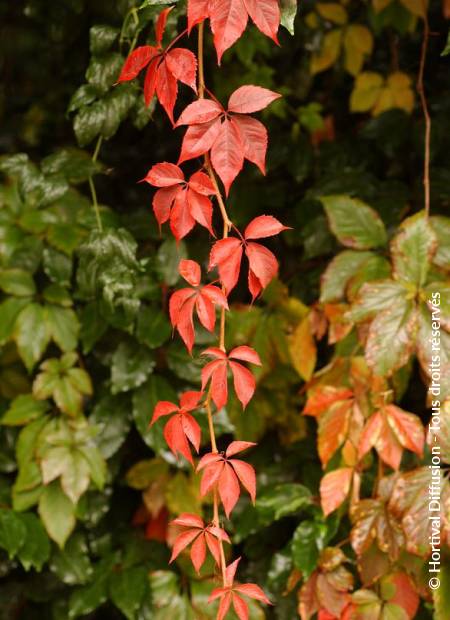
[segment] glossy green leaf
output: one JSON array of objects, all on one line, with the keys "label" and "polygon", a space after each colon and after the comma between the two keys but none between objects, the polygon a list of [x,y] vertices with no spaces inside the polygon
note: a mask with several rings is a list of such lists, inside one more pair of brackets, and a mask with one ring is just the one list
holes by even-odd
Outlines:
[{"label": "glossy green leaf", "polygon": [[12,426],[20,426],[27,424],[43,415],[48,409],[48,403],[36,400],[32,395],[28,394],[26,395],[21,395],[15,398],[1,420],[1,424]]},{"label": "glossy green leaf", "polygon": [[292,541],[292,556],[295,566],[301,571],[304,578],[307,579],[316,567],[319,557],[320,552],[324,546],[325,532],[324,526],[312,521],[303,521],[297,528],[294,533]]},{"label": "glossy green leaf", "polygon": [[64,549],[57,549],[52,555],[50,563],[50,570],[55,573],[62,582],[68,585],[80,585],[89,582],[93,574],[93,568],[89,558],[89,550],[85,537],[79,533],[75,533],[68,541]]},{"label": "glossy green leaf", "polygon": [[142,567],[133,567],[112,574],[109,583],[109,590],[111,599],[114,603],[122,612],[128,620],[135,620],[143,600],[149,589],[149,583],[146,569]]},{"label": "glossy green leaf", "polygon": [[27,535],[27,527],[18,514],[11,510],[0,508],[0,547],[7,551],[10,559],[14,557],[23,546],[25,543]]},{"label": "glossy green leaf", "polygon": [[40,572],[50,556],[50,541],[41,522],[35,514],[29,513],[19,514],[20,519],[26,528],[26,535],[24,543],[20,548],[18,552],[18,557],[22,565],[27,571],[32,568]]},{"label": "glossy green leaf", "polygon": [[9,294],[20,297],[25,297],[34,295],[36,291],[36,288],[32,277],[30,273],[19,269],[8,269],[4,270],[0,270],[0,289]]},{"label": "glossy green leaf", "polygon": [[108,25],[95,25],[90,28],[89,34],[90,40],[90,52],[95,55],[103,54],[110,49],[117,37],[119,32],[118,29]]},{"label": "glossy green leaf", "polygon": [[140,346],[130,341],[126,341],[121,343],[114,353],[112,360],[111,372],[112,390],[113,394],[121,392],[125,392],[142,385],[153,371],[155,365],[155,361],[151,352],[144,346]]},{"label": "glossy green leaf", "polygon": [[75,507],[62,490],[58,481],[55,481],[45,487],[40,498],[38,508],[39,514],[50,538],[56,542],[60,548],[64,547],[66,541],[75,527]]},{"label": "glossy green leaf", "polygon": [[72,351],[76,348],[77,344],[79,329],[79,324],[77,316],[73,310],[69,308],[64,308],[53,305],[47,305],[46,309],[48,330],[52,338],[63,352]]},{"label": "glossy green leaf", "polygon": [[29,302],[29,300],[18,298],[8,298],[0,304],[0,345],[2,345],[9,340],[13,332],[16,320],[21,311],[26,307]]},{"label": "glossy green leaf", "polygon": [[36,303],[32,303],[27,305],[21,312],[15,325],[13,338],[15,339],[20,355],[29,371],[30,371],[41,358],[49,342],[51,336],[46,319],[46,313],[45,308],[41,305]]}]

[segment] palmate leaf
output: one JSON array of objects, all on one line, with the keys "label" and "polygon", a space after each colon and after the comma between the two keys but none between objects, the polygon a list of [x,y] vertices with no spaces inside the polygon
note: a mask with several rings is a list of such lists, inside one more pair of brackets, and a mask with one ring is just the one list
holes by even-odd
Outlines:
[{"label": "palmate leaf", "polygon": [[401,226],[399,232],[392,241],[391,248],[394,278],[412,283],[419,288],[425,284],[431,260],[437,248],[437,238],[432,228],[426,218],[424,212],[420,212],[404,221]]}]

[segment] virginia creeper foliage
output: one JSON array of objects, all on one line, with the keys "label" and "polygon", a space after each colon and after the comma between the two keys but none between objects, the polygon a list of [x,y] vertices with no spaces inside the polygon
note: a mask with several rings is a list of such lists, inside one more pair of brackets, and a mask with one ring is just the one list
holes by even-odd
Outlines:
[{"label": "virginia creeper foliage", "polygon": [[[175,127],[187,126],[177,164],[165,162],[154,165],[143,180],[157,188],[153,198],[153,210],[159,226],[169,221],[171,231],[178,242],[200,223],[214,238],[212,197],[216,197],[223,220],[223,238],[215,242],[210,252],[209,271],[217,268],[221,288],[212,284],[201,285],[201,266],[190,260],[180,260],[179,273],[191,287],[175,291],[170,298],[170,319],[191,354],[195,341],[194,308],[201,324],[212,333],[216,324],[216,307],[220,308],[221,322],[218,346],[206,349],[202,354],[213,359],[202,368],[202,392],[187,392],[181,395],[179,405],[166,401],[159,402],[153,411],[152,425],[162,417],[171,416],[164,426],[164,436],[171,451],[193,464],[190,444],[198,453],[201,441],[201,429],[191,412],[205,408],[208,417],[212,451],[200,459],[196,470],[202,472],[201,495],[212,493],[214,505],[213,522],[206,526],[198,515],[183,514],[172,523],[187,528],[174,542],[172,561],[192,542],[190,558],[197,572],[203,565],[208,548],[222,575],[223,587],[213,591],[209,600],[221,599],[216,620],[224,620],[231,606],[241,620],[247,620],[249,615],[245,596],[270,604],[269,600],[256,584],[235,585],[234,579],[239,559],[227,565],[222,542],[230,542],[226,532],[220,527],[219,500],[228,519],[240,496],[240,484],[247,490],[254,504],[256,496],[256,476],[253,467],[244,461],[230,457],[256,444],[234,440],[223,454],[218,452],[215,439],[212,405],[219,411],[228,404],[230,374],[236,395],[244,409],[254,395],[256,383],[253,373],[241,362],[262,365],[258,354],[249,346],[237,346],[227,354],[224,344],[227,298],[239,280],[243,252],[249,261],[248,286],[253,301],[278,273],[278,261],[272,252],[254,240],[274,236],[286,229],[276,218],[264,214],[251,221],[242,234],[229,219],[216,177],[221,181],[227,196],[246,159],[255,164],[264,175],[268,138],[264,124],[248,115],[262,110],[279,97],[277,93],[255,85],[244,85],[231,93],[225,110],[215,97],[205,99],[203,77],[196,83],[197,67],[203,58],[203,21],[209,17],[219,64],[223,54],[242,34],[250,17],[262,32],[276,41],[280,18],[278,0],[251,0],[188,0],[188,30],[199,24],[199,60],[187,49],[172,47],[173,43],[163,49],[162,41],[169,9],[162,11],[156,22],[156,46],[140,46],[130,54],[121,71],[119,82],[132,80],[147,66],[143,93],[147,105],[155,94],[172,122],[177,95],[177,82],[182,81],[198,94],[198,98],[181,112]],[[187,180],[180,166],[183,162],[204,156],[204,165]],[[232,225],[238,237],[228,237]]]}]

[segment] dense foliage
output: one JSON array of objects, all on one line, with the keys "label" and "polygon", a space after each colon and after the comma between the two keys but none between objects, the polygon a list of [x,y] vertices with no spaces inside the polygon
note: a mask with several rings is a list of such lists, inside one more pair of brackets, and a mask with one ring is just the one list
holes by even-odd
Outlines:
[{"label": "dense foliage", "polygon": [[[32,0],[1,7],[2,63],[7,78],[0,88],[1,146],[9,153],[0,159],[0,394],[2,446],[0,452],[0,618],[215,619],[219,601],[206,604],[214,588],[219,588],[222,542],[231,582],[239,561],[236,584],[256,583],[264,589],[235,585],[250,607],[250,618],[399,619],[450,618],[450,490],[445,468],[450,462],[450,278],[450,172],[450,103],[444,3],[403,0],[320,2],[283,0],[277,48],[273,0],[219,0],[166,3],[159,0],[105,2]],[[432,368],[433,316],[440,324],[441,486],[441,588],[428,589],[428,490],[434,436],[427,428],[437,395],[427,392]],[[221,240],[224,217],[212,168],[222,183],[227,213],[236,228]],[[219,455],[212,446],[203,401],[208,392],[217,411],[212,417]],[[428,154],[423,107],[423,91],[431,114],[431,149]],[[198,71],[204,62],[207,90],[195,104]],[[206,16],[203,59],[198,56],[197,28]],[[220,466],[229,481],[208,494]],[[191,450],[200,450],[203,479],[193,469]],[[422,181],[430,155],[430,202]],[[254,132],[246,145],[236,130]],[[263,178],[266,137],[268,127],[267,176]],[[218,498],[226,509],[217,522]],[[211,378],[211,391],[200,394]]]}]

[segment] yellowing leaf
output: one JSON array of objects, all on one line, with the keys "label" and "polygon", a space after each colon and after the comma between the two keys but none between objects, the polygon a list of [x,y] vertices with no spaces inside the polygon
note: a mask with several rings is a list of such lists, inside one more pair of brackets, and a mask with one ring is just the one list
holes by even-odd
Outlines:
[{"label": "yellowing leaf", "polygon": [[373,116],[378,115],[387,110],[394,108],[399,108],[404,110],[409,113],[413,110],[414,104],[414,94],[411,87],[411,79],[405,74],[401,72],[396,72],[387,77],[386,85],[382,90],[379,98],[372,111]]},{"label": "yellowing leaf", "polygon": [[428,2],[425,0],[400,0],[401,4],[409,11],[414,15],[422,18],[426,15]]},{"label": "yellowing leaf", "polygon": [[319,26],[319,19],[316,13],[312,11],[305,16],[304,21],[307,27],[311,28],[312,29],[317,29]]},{"label": "yellowing leaf", "polygon": [[385,9],[390,3],[391,5],[392,0],[373,0],[373,7],[376,13],[378,13]]},{"label": "yellowing leaf", "polygon": [[300,376],[306,381],[310,379],[313,373],[317,359],[317,351],[315,342],[311,332],[309,317],[308,315],[298,325],[290,339],[289,348],[293,365]]},{"label": "yellowing leaf", "polygon": [[348,72],[355,76],[361,71],[365,58],[372,53],[373,45],[373,37],[370,31],[367,27],[357,24],[351,24],[345,31],[344,38],[345,60],[345,67]]},{"label": "yellowing leaf", "polygon": [[318,13],[325,19],[334,23],[340,25],[347,23],[348,19],[347,13],[343,6],[337,3],[318,3],[316,8]]},{"label": "yellowing leaf", "polygon": [[342,29],[336,29],[326,34],[324,37],[322,48],[319,52],[312,55],[310,67],[312,75],[314,75],[331,67],[336,61],[339,55],[342,38]]},{"label": "yellowing leaf", "polygon": [[380,74],[373,72],[363,72],[356,76],[355,85],[350,98],[350,109],[354,112],[366,112],[372,109],[379,97],[383,84],[383,78]]}]

